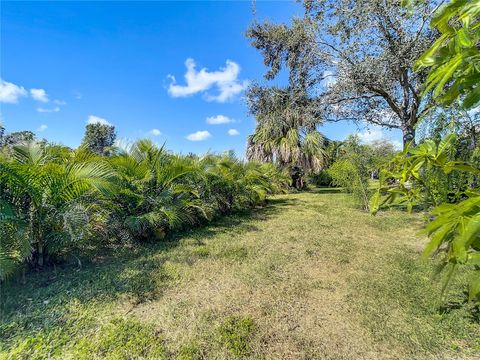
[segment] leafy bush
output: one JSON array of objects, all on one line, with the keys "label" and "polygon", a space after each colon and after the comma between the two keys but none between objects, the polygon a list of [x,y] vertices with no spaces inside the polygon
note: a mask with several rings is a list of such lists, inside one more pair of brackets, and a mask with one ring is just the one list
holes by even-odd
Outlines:
[{"label": "leafy bush", "polygon": [[[444,267],[450,268],[445,287],[457,266],[462,265],[471,267],[474,271],[470,288],[470,298],[480,300],[480,191],[469,188],[471,184],[465,183],[459,192],[455,194],[455,198],[465,199],[455,204],[439,203],[435,193],[435,188],[429,185],[429,174],[436,173],[441,174],[446,177],[454,171],[467,173],[476,176],[480,175],[480,170],[463,161],[451,160],[448,155],[455,146],[456,134],[451,134],[437,144],[430,139],[416,148],[407,148],[393,160],[389,170],[383,170],[379,188],[371,199],[371,212],[376,213],[381,207],[393,205],[403,205],[411,212],[414,206],[419,204],[436,206],[432,211],[432,220],[426,227],[425,231],[431,239],[424,252],[425,256],[440,252],[444,252]],[[395,182],[390,184],[384,180],[390,178],[395,178]]]},{"label": "leafy bush", "polygon": [[328,169],[328,174],[332,177],[334,185],[344,188],[349,193],[353,195],[355,201],[362,206],[365,210],[369,210],[369,196],[370,192],[368,188],[369,173],[362,165],[361,161],[355,161],[355,158],[349,158],[347,159],[343,159],[336,162]]},{"label": "leafy bush", "polygon": [[308,180],[309,183],[315,186],[320,187],[330,187],[335,186],[334,183],[332,176],[330,175],[328,171],[324,170],[310,176]]}]

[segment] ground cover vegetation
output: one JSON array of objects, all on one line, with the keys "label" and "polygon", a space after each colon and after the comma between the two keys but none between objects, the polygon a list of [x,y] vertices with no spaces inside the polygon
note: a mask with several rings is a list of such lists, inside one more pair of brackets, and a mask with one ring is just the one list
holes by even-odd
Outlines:
[{"label": "ground cover vegetation", "polygon": [[374,216],[357,208],[349,195],[323,187],[312,192],[296,192],[272,197],[266,207],[222,217],[208,225],[176,234],[173,238],[146,243],[141,246],[119,247],[107,252],[98,252],[91,262],[85,262],[81,268],[61,264],[30,275],[25,286],[10,282],[3,285],[2,318],[0,332],[0,357],[23,359],[85,359],[100,358],[123,359],[233,359],[237,358],[320,359],[451,359],[476,359],[480,351],[478,315],[462,291],[468,283],[469,273],[462,268],[457,272],[442,302],[439,296],[442,284],[432,279],[440,260],[423,261],[421,255],[426,239],[419,232],[425,223],[421,214],[408,215],[393,208]]}]

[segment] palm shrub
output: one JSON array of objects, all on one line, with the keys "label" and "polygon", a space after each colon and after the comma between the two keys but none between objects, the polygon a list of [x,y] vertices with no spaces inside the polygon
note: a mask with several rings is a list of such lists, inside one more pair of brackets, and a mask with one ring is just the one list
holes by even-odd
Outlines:
[{"label": "palm shrub", "polygon": [[197,168],[195,186],[203,203],[207,205],[208,209],[211,214],[223,214],[231,211],[238,210],[262,204],[264,203],[267,195],[282,192],[289,186],[289,178],[285,172],[279,171],[277,167],[270,163],[242,162],[230,154],[218,155],[208,154],[208,155],[194,159],[193,163]]},{"label": "palm shrub", "polygon": [[264,204],[268,195],[284,190],[288,185],[288,177],[273,165],[239,161],[233,155],[179,156],[171,153],[147,140],[140,140],[129,146],[112,148],[110,156],[98,155],[83,147],[73,150],[32,142],[12,147],[8,155],[0,158],[0,276],[3,280],[22,264],[29,263],[33,266],[42,267],[51,255],[73,254],[72,250],[81,250],[87,246],[97,245],[94,240],[117,242],[127,240],[163,239],[169,231],[175,231],[207,221],[218,215]]},{"label": "palm shrub", "polygon": [[88,222],[88,205],[83,201],[91,192],[106,193],[110,190],[110,181],[113,175],[111,169],[105,162],[91,159],[83,161],[70,161],[63,163],[51,162],[44,147],[34,141],[20,145],[14,146],[12,150],[12,159],[0,158],[0,233],[2,240],[0,246],[0,277],[4,278],[11,274],[17,265],[29,261],[32,265],[43,266],[47,256],[63,252],[74,246],[85,237],[85,228]]},{"label": "palm shrub", "polygon": [[188,159],[167,153],[163,148],[158,148],[150,140],[140,140],[125,149],[117,149],[117,153],[109,161],[118,176],[118,191],[113,195],[111,221],[116,224],[114,232],[128,238],[146,239],[151,238],[162,238],[168,230],[178,229],[186,225],[195,223],[195,216],[198,212],[206,216],[195,188],[188,183],[187,178],[197,170]]},{"label": "palm shrub", "polygon": [[230,155],[182,156],[174,155],[156,146],[150,140],[140,140],[124,149],[117,148],[115,154],[108,160],[117,175],[117,190],[112,197],[110,218],[116,237],[121,236],[127,239],[161,239],[169,232],[196,225],[215,216],[265,203],[266,196],[284,188],[288,179],[271,164],[245,163]]},{"label": "palm shrub", "polygon": [[241,209],[258,205],[264,203],[267,195],[277,193],[288,187],[289,182],[289,178],[286,173],[278,170],[276,166],[270,163],[243,162],[230,155],[216,156],[210,155],[198,161],[205,167],[205,171],[208,177],[208,182],[209,194],[215,198],[219,209],[222,212]]}]

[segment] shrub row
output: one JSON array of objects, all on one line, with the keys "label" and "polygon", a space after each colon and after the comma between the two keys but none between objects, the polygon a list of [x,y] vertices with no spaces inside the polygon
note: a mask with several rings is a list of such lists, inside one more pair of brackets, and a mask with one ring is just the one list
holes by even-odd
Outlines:
[{"label": "shrub row", "polygon": [[144,241],[153,239],[162,240],[168,233],[207,222],[218,216],[237,210],[263,205],[267,195],[283,191],[288,185],[288,177],[272,165],[241,161],[230,154],[198,156],[194,155],[183,156],[173,154],[147,140],[139,140],[129,147],[112,149],[109,156],[97,155],[83,148],[66,151],[58,151],[58,147],[32,142],[13,147],[9,153],[0,155],[0,278],[4,279],[21,267],[41,267],[57,257],[75,253],[85,247],[104,242]]}]

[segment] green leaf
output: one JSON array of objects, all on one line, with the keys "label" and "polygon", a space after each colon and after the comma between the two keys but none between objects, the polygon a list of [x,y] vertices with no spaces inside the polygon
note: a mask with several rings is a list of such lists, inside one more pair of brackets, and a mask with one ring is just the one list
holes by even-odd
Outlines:
[{"label": "green leaf", "polygon": [[370,211],[372,215],[376,215],[379,209],[380,197],[381,197],[380,192],[379,190],[372,195],[370,199],[369,204]]},{"label": "green leaf", "polygon": [[469,300],[471,301],[475,299],[476,299],[480,300],[480,270],[478,270],[473,273],[473,278],[470,283],[469,288]]}]

